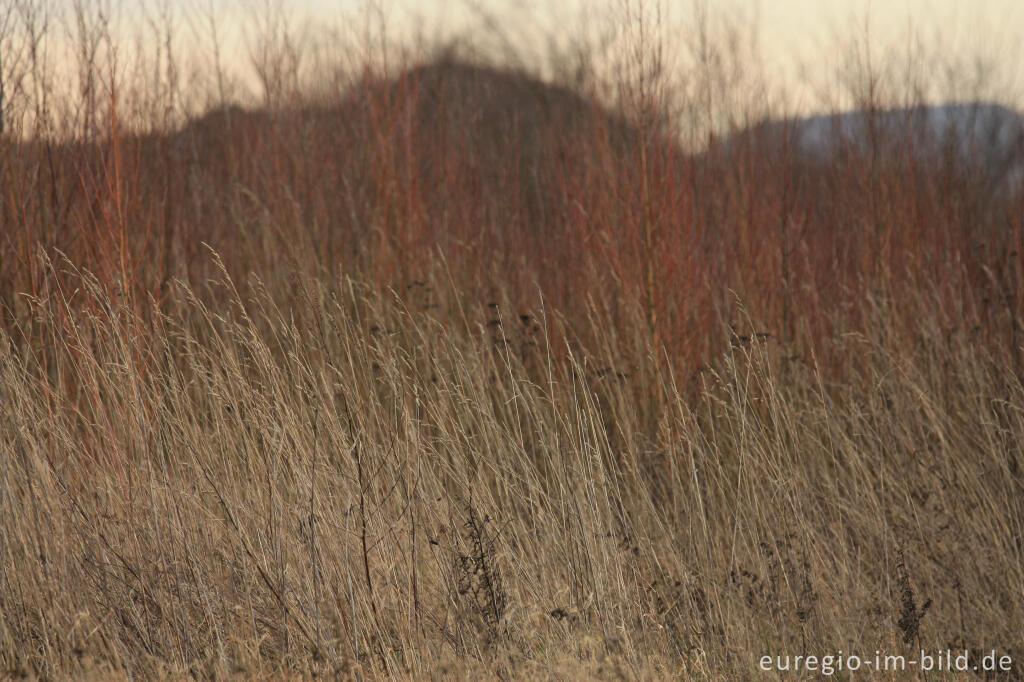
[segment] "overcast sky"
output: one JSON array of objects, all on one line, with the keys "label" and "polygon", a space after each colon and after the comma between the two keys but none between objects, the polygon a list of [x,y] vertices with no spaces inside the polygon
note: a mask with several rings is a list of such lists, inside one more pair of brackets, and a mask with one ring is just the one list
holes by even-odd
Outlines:
[{"label": "overcast sky", "polygon": [[[872,46],[872,58],[879,63],[894,56],[904,68],[923,72],[933,80],[964,80],[978,76],[965,73],[980,64],[987,73],[980,93],[1018,103],[1024,87],[1024,74],[1016,64],[1024,64],[1024,2],[1018,0],[714,0],[661,0],[668,45],[695,25],[696,8],[702,4],[713,14],[750,27],[756,26],[762,65],[770,78],[788,83],[798,100],[820,99],[819,89],[833,87],[836,72],[855,46],[864,44],[865,35]],[[479,35],[490,19],[519,47],[541,53],[550,38],[564,39],[586,30],[595,31],[617,22],[622,23],[629,6],[646,5],[649,12],[659,4],[657,0],[569,0],[559,3],[534,0],[292,0],[297,17],[305,12],[324,24],[346,17],[349,23],[364,14],[367,7],[381,6],[395,34],[414,24],[434,36],[465,31]],[[909,55],[915,55],[920,64],[908,67]]]},{"label": "overcast sky", "polygon": [[375,33],[385,24],[391,42],[407,42],[418,31],[431,43],[468,35],[488,49],[513,51],[533,68],[551,68],[550,45],[562,48],[583,35],[598,43],[612,36],[606,54],[621,54],[630,41],[627,15],[641,5],[651,20],[661,7],[661,38],[670,57],[683,57],[668,65],[683,74],[693,63],[695,26],[702,7],[706,9],[720,46],[729,27],[736,28],[743,69],[736,78],[767,83],[773,93],[783,91],[788,109],[807,112],[849,105],[851,91],[863,86],[853,74],[869,59],[874,70],[886,71],[890,80],[928,100],[983,98],[1022,108],[1024,99],[1024,0],[691,0],[359,0],[50,0],[56,7],[70,7],[77,2],[121,5],[129,16],[142,17],[135,7],[169,7],[181,15],[174,24],[182,35],[177,53],[205,58],[210,51],[198,39],[196,15],[213,8],[224,45],[222,60],[238,74],[235,80],[257,98],[244,35],[258,32],[253,21],[267,7],[277,7],[307,48],[332,43],[332,36]]}]

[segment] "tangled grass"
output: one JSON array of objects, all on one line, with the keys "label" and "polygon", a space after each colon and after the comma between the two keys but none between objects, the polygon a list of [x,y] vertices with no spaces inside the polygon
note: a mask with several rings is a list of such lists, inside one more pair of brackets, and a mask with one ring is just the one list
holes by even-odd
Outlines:
[{"label": "tangled grass", "polygon": [[6,407],[0,427],[0,548],[2,619],[0,662],[8,673],[46,677],[229,676],[569,677],[734,679],[753,675],[761,655],[956,647],[978,652],[996,647],[1017,659],[1022,618],[1022,386],[999,357],[956,339],[896,356],[880,338],[847,337],[845,352],[858,361],[857,379],[835,384],[768,338],[740,342],[702,371],[695,399],[683,394],[668,363],[636,339],[611,334],[596,312],[591,319],[601,344],[586,348],[544,310],[512,311],[502,299],[475,307],[438,276],[401,295],[368,294],[355,282],[300,281],[301,295],[285,310],[265,290],[213,313],[190,288],[179,288],[172,313],[154,310],[148,323],[113,301],[88,273],[71,272],[88,315],[70,315],[70,293],[32,301],[36,336],[51,342],[34,348],[5,335],[0,346],[0,394]]}]

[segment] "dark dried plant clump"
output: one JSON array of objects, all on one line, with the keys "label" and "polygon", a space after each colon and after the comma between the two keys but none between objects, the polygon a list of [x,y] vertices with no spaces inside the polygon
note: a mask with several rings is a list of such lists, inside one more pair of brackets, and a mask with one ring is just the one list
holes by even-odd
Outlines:
[{"label": "dark dried plant clump", "polygon": [[492,646],[509,633],[504,621],[508,600],[495,550],[495,539],[492,519],[488,516],[481,517],[470,504],[467,509],[467,518],[464,525],[464,538],[471,548],[468,554],[459,554],[456,558],[455,571],[458,594],[467,599],[472,610],[480,617],[486,628],[488,643]]},{"label": "dark dried plant clump", "polygon": [[897,555],[897,588],[899,595],[900,610],[897,624],[902,634],[903,643],[908,644],[920,641],[920,625],[922,619],[932,604],[932,600],[928,599],[918,608],[915,594],[910,582],[909,573],[905,561],[903,549],[899,548]]}]

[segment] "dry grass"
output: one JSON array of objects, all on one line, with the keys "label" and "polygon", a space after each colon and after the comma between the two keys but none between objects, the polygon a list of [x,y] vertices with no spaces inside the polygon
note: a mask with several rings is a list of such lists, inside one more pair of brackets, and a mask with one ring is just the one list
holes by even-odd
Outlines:
[{"label": "dry grass", "polygon": [[703,126],[748,93],[730,91],[728,50],[697,38],[704,91],[672,91],[657,43],[642,31],[617,84],[580,71],[584,92],[512,70],[444,58],[388,70],[365,64],[304,91],[299,41],[268,24],[256,67],[266,89],[264,110],[228,108],[188,120],[172,47],[173,11],[149,25],[167,39],[135,83],[124,74],[104,13],[76,0],[79,89],[60,102],[45,60],[46,6],[27,0],[0,6],[5,101],[0,101],[0,254],[0,676],[58,679],[544,678],[741,679],[755,677],[763,655],[905,654],[950,649],[1012,656],[1016,680],[1024,650],[1024,346],[1024,192],[994,192],[966,166],[880,147],[815,163],[748,133],[726,150],[712,137],[704,155],[683,152]]},{"label": "dry grass", "polygon": [[[998,647],[1018,658],[1022,597],[1020,438],[1024,437],[1024,388],[1003,370],[1005,359],[957,342],[898,357],[878,342],[852,336],[845,351],[861,360],[863,373],[842,385],[826,386],[818,373],[757,341],[725,353],[705,372],[698,402],[690,404],[674,388],[670,372],[635,351],[638,340],[609,335],[595,348],[552,347],[542,332],[527,349],[514,344],[523,322],[502,307],[475,306],[435,278],[429,303],[365,293],[350,281],[335,289],[307,280],[288,311],[260,294],[215,314],[183,287],[177,312],[145,325],[83,275],[72,275],[95,314],[71,317],[62,293],[33,303],[38,326],[53,335],[46,353],[3,339],[0,380],[4,403],[2,462],[3,666],[9,673],[47,676],[393,675],[415,677],[749,677],[762,654]],[[603,368],[602,359],[622,356],[638,366]],[[561,324],[536,311],[544,327]]]}]

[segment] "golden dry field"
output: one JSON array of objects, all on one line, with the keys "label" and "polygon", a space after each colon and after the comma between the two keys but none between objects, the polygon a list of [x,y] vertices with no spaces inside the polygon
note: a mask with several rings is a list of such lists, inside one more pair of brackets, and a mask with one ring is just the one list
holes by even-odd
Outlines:
[{"label": "golden dry field", "polygon": [[[743,69],[728,37],[708,29],[689,71],[667,67],[647,13],[623,28],[633,49],[603,61],[588,51],[537,69],[459,43],[331,61],[268,20],[249,51],[260,97],[247,101],[212,57],[202,93],[172,36],[192,25],[217,46],[214,15],[155,14],[148,49],[132,56],[99,4],[75,0],[62,18],[44,2],[0,0],[0,613],[0,675],[18,679],[923,679],[1021,679],[1024,656],[1024,137],[1011,102],[941,111],[1003,117],[984,130],[969,121],[986,154],[932,124],[935,108],[909,98],[891,73],[860,62],[848,117],[793,118],[733,77]],[[43,59],[52,32],[67,50],[74,85],[61,86],[58,58]],[[797,137],[817,124],[831,143],[809,150]]]}]

